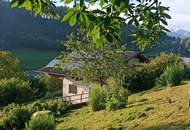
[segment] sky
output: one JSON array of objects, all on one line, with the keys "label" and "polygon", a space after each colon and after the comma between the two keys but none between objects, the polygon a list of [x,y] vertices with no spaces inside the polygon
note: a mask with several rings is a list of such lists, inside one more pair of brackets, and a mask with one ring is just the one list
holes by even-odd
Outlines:
[{"label": "sky", "polygon": [[175,30],[182,29],[190,31],[190,0],[161,0],[164,6],[165,5],[170,7],[170,9],[169,13],[172,17],[172,19],[168,21],[169,25],[169,29],[173,29]]}]

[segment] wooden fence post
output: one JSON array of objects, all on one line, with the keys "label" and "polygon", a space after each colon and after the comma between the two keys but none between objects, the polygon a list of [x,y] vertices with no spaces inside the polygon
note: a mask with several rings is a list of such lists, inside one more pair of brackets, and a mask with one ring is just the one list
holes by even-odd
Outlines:
[{"label": "wooden fence post", "polygon": [[81,104],[82,102],[82,93],[81,95]]},{"label": "wooden fence post", "polygon": [[69,96],[69,102],[73,103],[71,101],[71,96]]}]

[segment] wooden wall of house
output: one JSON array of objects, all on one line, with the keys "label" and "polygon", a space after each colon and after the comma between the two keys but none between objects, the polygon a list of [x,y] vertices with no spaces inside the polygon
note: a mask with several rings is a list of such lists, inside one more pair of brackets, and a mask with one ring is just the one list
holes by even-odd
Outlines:
[{"label": "wooden wall of house", "polygon": [[[63,86],[62,93],[63,91],[63,96],[71,96],[77,94],[88,93],[89,91],[89,86],[84,85],[82,82],[83,81],[77,81],[73,79],[64,78],[62,81],[63,82]],[[75,85],[77,88],[77,93],[69,93],[69,85]]]}]

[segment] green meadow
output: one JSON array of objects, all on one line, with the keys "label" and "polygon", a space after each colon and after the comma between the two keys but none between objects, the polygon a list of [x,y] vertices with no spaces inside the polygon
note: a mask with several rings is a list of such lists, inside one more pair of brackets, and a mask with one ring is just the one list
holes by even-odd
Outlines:
[{"label": "green meadow", "polygon": [[11,52],[15,55],[15,56],[19,58],[21,65],[21,67],[25,69],[26,70],[34,70],[42,67],[46,65],[53,59],[58,56],[59,56],[59,52],[57,51],[44,51],[29,49],[18,49],[20,50],[15,50]]}]

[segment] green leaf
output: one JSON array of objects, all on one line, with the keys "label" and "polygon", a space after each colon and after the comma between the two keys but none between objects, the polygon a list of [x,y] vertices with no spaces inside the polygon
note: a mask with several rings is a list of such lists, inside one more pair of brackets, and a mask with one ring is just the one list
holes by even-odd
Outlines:
[{"label": "green leaf", "polygon": [[106,38],[109,42],[113,42],[113,36],[109,33],[106,34]]},{"label": "green leaf", "polygon": [[72,0],[65,0],[64,4],[65,2],[65,4],[69,4],[74,1]]},{"label": "green leaf", "polygon": [[113,5],[116,1],[117,0],[110,0],[110,1]]},{"label": "green leaf", "polygon": [[75,14],[70,18],[69,23],[72,28],[76,23],[76,18],[77,14]]},{"label": "green leaf", "polygon": [[18,4],[19,6],[23,4],[25,1],[26,0],[18,0]]},{"label": "green leaf", "polygon": [[107,14],[110,14],[111,12],[111,7],[108,7],[107,10]]},{"label": "green leaf", "polygon": [[83,14],[84,22],[85,20],[85,24],[88,28],[90,22],[89,19],[86,14]]},{"label": "green leaf", "polygon": [[95,26],[92,31],[91,33],[93,42],[96,43],[97,41],[100,37],[100,28],[96,26]]},{"label": "green leaf", "polygon": [[61,22],[65,22],[66,21],[70,18],[75,14],[75,10],[71,9],[73,10],[68,10],[68,13],[64,15],[64,16],[61,21]]},{"label": "green leaf", "polygon": [[133,17],[132,20],[131,18],[128,22],[128,25],[131,25],[134,21]]},{"label": "green leaf", "polygon": [[11,6],[11,8],[15,8],[18,7],[18,0],[12,0],[10,4]]},{"label": "green leaf", "polygon": [[134,19],[135,25],[138,26],[139,26],[139,21],[136,19]]},{"label": "green leaf", "polygon": [[165,21],[167,20],[162,19],[159,20],[165,25],[167,25],[169,24]]},{"label": "green leaf", "polygon": [[25,1],[21,7],[25,8],[27,10],[32,10],[32,5],[30,1],[29,0],[25,0]]},{"label": "green leaf", "polygon": [[100,2],[100,6],[103,7],[105,4],[106,3],[105,0],[101,0]]},{"label": "green leaf", "polygon": [[36,15],[41,14],[42,10],[42,5],[41,0],[37,0],[36,10],[34,11],[36,11]]},{"label": "green leaf", "polygon": [[164,15],[167,19],[171,19],[171,16],[165,13]]}]

